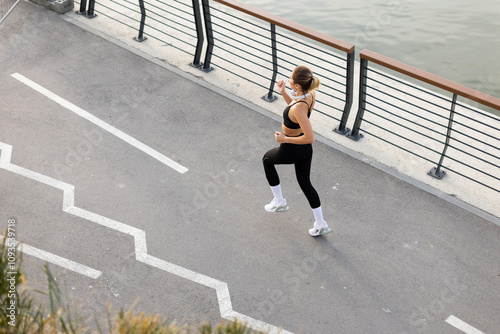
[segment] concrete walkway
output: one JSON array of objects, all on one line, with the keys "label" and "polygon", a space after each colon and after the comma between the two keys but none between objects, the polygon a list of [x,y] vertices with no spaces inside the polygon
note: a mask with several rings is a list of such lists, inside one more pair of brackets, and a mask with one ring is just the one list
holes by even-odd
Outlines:
[{"label": "concrete walkway", "polygon": [[22,2],[0,27],[0,186],[0,226],[5,228],[10,217],[16,220],[16,238],[28,245],[24,259],[29,284],[43,288],[44,276],[37,267],[48,260],[59,277],[65,277],[68,290],[84,315],[104,317],[105,301],[111,302],[115,310],[129,307],[139,298],[135,310],[161,314],[170,319],[218,322],[220,318],[245,320],[256,329],[275,331],[278,326],[295,333],[498,333],[500,282],[500,228],[493,220],[473,214],[467,206],[387,168],[363,162],[363,157],[321,137],[314,145],[312,179],[322,199],[325,217],[334,232],[316,239],[306,234],[312,223],[312,213],[297,184],[291,165],[279,168],[285,195],[291,208],[286,214],[269,214],[262,209],[271,198],[260,161],[264,151],[276,145],[272,133],[281,126],[278,117],[218,89],[197,78],[76,25],[61,16],[29,2]]}]

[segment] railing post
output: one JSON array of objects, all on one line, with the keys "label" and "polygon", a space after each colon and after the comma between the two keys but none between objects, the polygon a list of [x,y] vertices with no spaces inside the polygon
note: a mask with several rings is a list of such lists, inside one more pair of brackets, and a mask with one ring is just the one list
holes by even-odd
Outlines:
[{"label": "railing post", "polygon": [[455,93],[454,92],[452,102],[449,119],[446,137],[444,148],[439,162],[437,166],[432,168],[427,174],[437,179],[441,179],[445,176],[446,172],[441,170],[442,164],[451,138],[451,134],[453,123],[453,119],[454,117],[457,98],[457,94]]},{"label": "railing post", "polygon": [[276,100],[278,96],[274,96],[273,93],[274,86],[276,82],[276,79],[278,71],[277,45],[276,42],[276,29],[275,24],[271,23],[271,37],[272,55],[273,69],[273,73],[269,90],[267,94],[262,97],[262,99],[266,100],[268,102],[272,102]]},{"label": "railing post", "polygon": [[205,27],[207,40],[208,45],[206,50],[205,59],[203,65],[200,69],[205,72],[209,72],[214,69],[210,66],[214,43],[212,26],[211,21],[210,9],[209,4],[209,0],[202,0],[204,16]]},{"label": "railing post", "polygon": [[79,11],[76,12],[76,14],[83,15],[85,16],[86,14],[86,7],[87,1],[85,0],[81,0],[80,3],[80,7]]},{"label": "railing post", "polygon": [[345,94],[346,98],[346,103],[343,112],[341,120],[339,126],[333,131],[343,135],[347,134],[350,130],[346,127],[353,99],[354,79],[354,72],[355,54],[354,50],[347,54],[346,75],[346,90]]},{"label": "railing post", "polygon": [[368,60],[361,58],[360,61],[360,70],[359,91],[359,95],[358,110],[354,125],[352,130],[348,137],[356,141],[363,137],[363,135],[359,133],[360,128],[362,120],[364,115],[366,104],[366,88],[367,78]]},{"label": "railing post", "polygon": [[93,18],[97,16],[98,15],[94,14],[95,0],[89,0],[89,6],[86,15],[86,17],[91,18]]},{"label": "railing post", "polygon": [[81,0],[80,3],[80,9],[75,13],[84,16],[88,18],[93,18],[97,16],[98,15],[94,14],[95,0],[89,0],[89,3],[88,10],[86,10],[87,0]]},{"label": "railing post", "polygon": [[197,43],[194,57],[193,61],[190,65],[197,68],[201,67],[203,65],[200,61],[203,44],[204,40],[203,33],[203,29],[200,9],[199,0],[192,0],[194,18],[195,22],[197,37]]},{"label": "railing post", "polygon": [[147,39],[148,38],[143,36],[145,21],[146,17],[146,13],[145,9],[144,2],[143,0],[139,0],[139,4],[141,13],[141,19],[138,37],[136,37],[132,38],[136,41],[141,42]]}]

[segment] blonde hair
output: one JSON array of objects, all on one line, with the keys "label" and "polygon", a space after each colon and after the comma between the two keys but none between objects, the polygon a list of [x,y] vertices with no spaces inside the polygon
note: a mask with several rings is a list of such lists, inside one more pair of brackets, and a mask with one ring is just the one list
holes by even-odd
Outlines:
[{"label": "blonde hair", "polygon": [[320,79],[314,76],[312,72],[308,67],[304,66],[297,66],[292,73],[292,77],[293,81],[301,86],[303,92],[306,93],[319,88],[320,84]]}]

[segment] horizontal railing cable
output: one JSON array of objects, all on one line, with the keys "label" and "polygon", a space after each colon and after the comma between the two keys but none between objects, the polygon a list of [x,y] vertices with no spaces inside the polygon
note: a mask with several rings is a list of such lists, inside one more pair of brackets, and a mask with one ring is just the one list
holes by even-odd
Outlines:
[{"label": "horizontal railing cable", "polygon": [[[338,101],[345,101],[341,96],[345,96],[345,92],[329,84],[331,82],[341,86],[345,87],[345,83],[331,78],[329,81],[323,80],[321,82],[321,95],[323,95]],[[281,67],[290,73],[294,70],[293,69],[297,64],[292,62],[285,58],[279,56],[278,58],[281,62]],[[318,69],[323,70],[329,74],[324,74],[316,70],[316,75],[326,77],[330,74],[341,77],[346,77],[336,72],[332,72],[323,66],[315,64]],[[324,103],[320,100],[316,101],[318,106],[322,105],[329,108],[342,112],[342,109],[332,105]],[[340,120],[338,118],[334,117],[326,112],[324,112],[320,109],[316,108],[318,112],[326,116],[328,116],[336,120]],[[314,57],[319,60],[323,60],[322,63],[330,64],[335,65],[345,71],[345,67],[342,67],[317,57]],[[280,54],[284,54],[286,56],[294,57],[294,55],[283,50],[283,48],[280,48]],[[339,94],[333,94],[328,92],[328,88],[329,89]],[[290,64],[293,68],[286,67],[282,64]],[[290,46],[286,45],[281,45],[284,47],[290,48]],[[286,74],[281,74],[284,76]]]},{"label": "horizontal railing cable", "polygon": [[[179,29],[175,27],[165,23],[153,17],[149,17],[149,20],[152,20],[161,24],[169,28],[182,34],[193,38],[194,40],[196,37],[196,35],[190,33],[185,31],[186,30]],[[192,43],[190,43],[179,37],[174,35],[165,33],[164,31],[149,24],[145,24],[146,26],[155,30],[161,33],[176,39],[177,40],[182,43],[186,44],[190,46],[196,46]]]},{"label": "horizontal railing cable", "polygon": [[[326,62],[324,57],[323,58],[318,55],[307,53],[307,56],[317,60],[322,62],[320,63],[328,63],[328,64],[338,68],[345,71],[346,67],[341,65],[330,62]],[[281,44],[283,48],[288,48],[296,51],[300,51],[300,49],[299,48],[295,48],[289,45],[282,43]],[[296,57],[299,59],[301,58],[296,55],[294,55],[290,53],[284,52],[286,51],[281,50],[281,52],[292,57]],[[310,46],[304,43],[302,43],[300,44],[304,47],[308,47]],[[343,76],[335,72],[332,72],[332,74]],[[329,54],[325,53],[326,56],[331,56],[334,54]],[[321,67],[321,65],[315,64],[319,67]],[[332,71],[330,70],[326,70],[330,72]]]},{"label": "horizontal railing cable", "polygon": [[[135,30],[137,30],[137,28],[136,26],[132,26],[110,15],[98,10],[95,11],[99,13],[99,14],[109,18],[113,20],[114,21],[129,27]],[[132,18],[112,8],[102,4],[99,6],[107,9],[111,12],[118,14],[121,16],[128,18],[136,22],[140,22],[139,20]],[[77,3],[79,2],[74,2]]]},{"label": "horizontal railing cable", "polygon": [[[393,116],[394,118],[403,120],[418,127],[423,128],[427,130],[440,136],[444,136],[444,134],[439,132],[434,129],[427,126],[421,124],[416,121],[411,120],[404,117],[398,114],[392,112],[368,101],[366,101],[366,104],[370,105]],[[422,133],[418,131],[413,128],[407,128],[409,131],[417,133],[442,144],[445,142],[440,141],[435,138],[428,135]],[[389,122],[405,127],[402,125],[396,122],[392,119],[384,118],[385,119]],[[378,100],[382,102],[384,102],[383,101],[376,98]]]},{"label": "horizontal railing cable", "polygon": [[[251,48],[252,47],[250,44],[242,42],[242,41],[225,34],[218,32],[219,35],[224,37],[231,41],[236,42],[241,45],[246,46]],[[235,46],[235,44],[231,44],[223,40],[216,37],[214,37],[214,40],[227,44],[243,52],[247,52],[245,51],[239,47]],[[268,46],[263,43],[250,38],[246,38],[248,39],[262,45],[267,47]],[[243,38],[245,38],[245,36],[241,34],[237,33],[236,34]],[[269,59],[261,58],[267,62],[271,62]],[[260,52],[264,54],[266,53],[258,49],[259,53]],[[252,56],[256,56],[253,53]],[[245,57],[240,57],[243,58]]]},{"label": "horizontal railing cable", "polygon": [[[227,68],[222,67],[222,65],[215,63],[213,64],[216,65],[219,67],[223,70],[249,82],[250,82],[255,85],[260,87],[266,89],[267,87],[260,83],[252,80],[247,77],[241,75],[241,74],[234,72]],[[214,57],[218,57],[218,56],[214,54]],[[234,63],[233,65],[235,65]]]},{"label": "horizontal railing cable", "polygon": [[[236,57],[237,58],[242,59],[248,62],[264,69],[266,69],[266,67],[254,61],[247,59],[246,59],[239,54],[229,50],[229,49],[224,48],[219,46],[219,50],[220,49]],[[243,66],[235,63],[231,63],[234,65],[246,70],[247,69]],[[254,57],[255,57],[264,61],[266,61],[266,60],[261,58],[254,55]],[[257,72],[256,72],[248,70],[247,71],[257,74]],[[242,49],[236,48],[238,50],[243,51]],[[267,78],[264,76],[262,76],[263,79]],[[226,61],[230,62],[229,60]]]},{"label": "horizontal railing cable", "polygon": [[[368,79],[386,87],[396,91],[410,97],[414,98],[427,104],[429,104],[444,110],[449,111],[449,109],[443,106],[424,98],[408,92],[409,91],[404,91],[392,85],[390,85],[379,80],[367,76]],[[450,99],[422,89],[416,86],[406,83],[395,78],[391,78],[384,74],[385,77],[400,84],[401,84],[436,98],[438,98],[445,102],[450,103]],[[447,119],[443,115],[429,110],[415,104],[411,105],[413,106],[432,113],[436,116]],[[371,71],[380,75],[380,73],[372,69],[368,69],[368,71]]]},{"label": "horizontal railing cable", "polygon": [[[248,39],[266,47],[268,47],[268,45],[262,42],[255,39],[250,38],[249,35],[245,35],[243,34],[230,29],[229,27],[222,24],[218,24],[217,22],[212,22],[212,25],[220,28],[227,31],[231,31],[237,35],[243,38]],[[267,38],[267,36],[263,34],[256,33],[256,32],[248,28],[242,26],[236,25],[236,24],[218,17],[214,16],[213,17],[217,18],[223,22],[227,23],[228,25],[232,25],[237,27],[241,30],[243,30],[249,33],[257,35],[257,36]],[[263,29],[268,35],[270,33],[269,30],[262,27],[259,28]],[[254,46],[253,48],[254,48],[259,51],[263,51]]]},{"label": "horizontal railing cable", "polygon": [[[238,19],[238,22],[243,22],[249,24],[253,27],[257,26],[256,24],[236,17],[212,6],[209,8],[220,15],[211,14],[210,22],[215,33],[214,38],[215,44],[219,50],[226,52],[233,57],[242,61],[245,65],[237,63],[224,57],[218,57],[215,51],[213,56],[227,63],[253,75],[266,80],[266,76],[259,73],[255,70],[250,70],[251,66],[246,66],[249,64],[264,70],[268,70],[269,64],[272,64],[271,60],[264,57],[269,54],[261,50],[260,46],[264,48],[269,48],[269,46],[254,37],[269,38],[246,27],[241,24],[237,24],[221,17],[223,15]],[[212,61],[213,64],[223,69],[228,70],[228,73],[235,74],[235,72],[229,70],[221,64]],[[256,84],[256,82],[240,74],[237,75],[252,83]],[[262,30],[270,34],[269,30],[265,29],[261,27]],[[230,27],[236,27],[239,31],[234,30]],[[223,23],[218,23],[214,20],[219,20]],[[257,52],[264,56],[256,55]],[[230,37],[229,33],[235,35]],[[254,53],[249,53],[250,49]],[[245,46],[248,50],[244,50]],[[259,84],[263,88],[264,86]]]},{"label": "horizontal railing cable", "polygon": [[[144,1],[144,3],[151,7],[155,8],[167,14],[177,18],[185,22],[186,23],[174,22],[178,25],[188,30],[195,31],[192,27],[193,23],[192,20],[188,20],[188,19],[179,15],[175,14],[171,12],[168,12],[164,9],[158,6],[157,6],[150,2]],[[149,13],[163,18],[164,17],[155,12],[150,10]],[[187,34],[187,32],[181,29],[175,29],[178,31],[182,33]],[[194,35],[189,35],[194,38],[196,38],[197,37],[193,34]],[[157,20],[158,22],[162,23],[161,21]],[[163,23],[167,26],[169,26],[167,24]],[[190,25],[186,24],[189,23]]]},{"label": "horizontal railing cable", "polygon": [[[449,111],[449,109],[443,106],[422,97],[417,96],[408,92],[377,80],[373,78],[368,78],[369,80],[380,84],[384,86],[400,93],[404,94],[404,96],[413,98],[426,104],[427,105],[433,106],[443,110],[444,111]],[[435,112],[417,104],[409,102],[403,99],[390,94],[382,90],[369,85],[370,88],[378,91],[401,102],[426,112],[443,119],[448,119],[440,113]],[[447,102],[450,103],[450,100],[446,100],[442,99]]]},{"label": "horizontal railing cable", "polygon": [[[317,65],[316,64],[317,68],[322,69],[328,72],[331,74],[338,76],[345,79],[345,76],[335,72],[331,72],[327,69],[326,68],[321,66],[322,65]],[[293,54],[285,52],[282,49],[280,53],[286,55],[286,56],[295,57]],[[336,81],[332,79],[329,80],[331,80],[337,83],[337,84],[345,86],[345,84],[344,82]],[[284,58],[280,57],[279,58],[279,59],[290,64],[292,64],[292,63]],[[333,65],[343,69],[344,70],[346,69],[342,67],[335,64],[331,64]],[[316,58],[315,56],[316,59],[321,60],[321,58]],[[291,73],[291,71],[294,69],[289,69]],[[296,66],[295,64],[294,68]]]},{"label": "horizontal railing cable", "polygon": [[[190,52],[175,45],[158,37],[157,37],[150,33],[146,32],[144,34],[165,44],[170,46],[168,47],[172,47],[178,50],[186,53],[190,53]],[[186,41],[177,38],[173,35],[165,33],[161,30],[153,26],[146,24],[146,26],[153,30],[163,34],[164,35],[172,38],[186,45],[194,47],[194,45]]]},{"label": "horizontal railing cable", "polygon": [[[491,130],[498,131],[500,134],[500,128],[496,127],[491,124],[484,122],[481,121],[476,118],[469,116],[459,112],[455,112],[457,113],[455,114],[463,117],[468,120],[478,124],[482,125],[491,129]],[[490,136],[491,138],[496,140],[500,140],[500,138],[494,136]],[[474,130],[473,128],[470,129]]]},{"label": "horizontal railing cable", "polygon": [[[499,168],[500,168],[500,165],[494,163],[485,159],[472,154],[469,152],[459,148],[451,144],[450,145],[449,147],[454,149],[464,154],[481,161],[494,167]],[[487,152],[478,149],[473,147],[472,146],[458,140],[454,139],[454,141],[458,142],[465,145],[466,146],[474,149],[479,151],[484,154],[492,156],[493,158],[498,159],[498,157],[490,154]],[[499,178],[492,176],[492,177],[496,178],[500,181],[500,178]]]},{"label": "horizontal railing cable", "polygon": [[[193,14],[191,5],[188,5],[179,1],[172,1],[174,2],[184,6],[190,10],[184,10],[177,7],[171,5],[163,1],[159,0],[155,0],[155,1],[172,9],[185,14],[191,17]],[[168,12],[164,9],[158,6],[154,7],[157,8],[169,14],[185,20],[189,21],[188,19],[184,17],[177,14],[173,14],[172,12]],[[151,2],[148,3],[152,4]]]},{"label": "horizontal railing cable", "polygon": [[[389,144],[418,157],[422,159],[431,163],[434,163],[434,161],[426,157],[419,154],[414,151],[398,145],[395,143],[384,138],[380,136],[375,133],[365,129],[364,132]],[[404,137],[399,134],[394,132],[395,131],[385,129],[385,131],[395,136],[410,142],[416,145],[419,145],[419,143],[412,140]],[[364,120],[364,122],[373,126],[378,126],[375,124],[368,120]],[[439,155],[441,153],[435,150],[429,149],[431,151]]]},{"label": "horizontal railing cable", "polygon": [[[457,105],[472,112],[481,116],[481,117],[485,117],[495,122],[500,122],[500,120],[499,116],[496,116],[491,113],[486,112],[478,109],[473,108],[467,105],[465,105],[459,102],[457,102]],[[497,128],[495,129],[500,131],[500,129],[498,128]]]},{"label": "horizontal railing cable", "polygon": [[447,170],[465,178],[480,185],[496,192],[500,193],[500,189],[495,188],[481,181],[479,181],[469,176],[450,167],[447,167]]},{"label": "horizontal railing cable", "polygon": [[[267,30],[267,29],[260,25],[252,21],[248,20],[242,18],[227,12],[225,12],[221,10],[216,7],[211,6],[210,8],[214,11],[215,11],[224,15],[226,15],[234,19],[249,25],[263,30]],[[220,16],[214,15],[212,12],[212,17],[214,17],[220,20],[229,24],[234,25],[234,23],[228,20],[222,19],[222,17]],[[252,30],[247,30],[250,31]]]},{"label": "horizontal railing cable", "polygon": [[[453,136],[453,140],[478,152],[485,155],[489,155],[491,157],[495,159],[500,160],[500,155],[491,153],[465,142],[460,140]],[[484,145],[488,146],[494,149],[498,150],[500,148],[491,145],[485,142],[479,142]],[[472,139],[474,139],[474,138],[467,135],[454,130],[454,132],[458,133]]]},{"label": "horizontal railing cable", "polygon": [[[326,55],[330,57],[333,57],[344,62],[345,60],[346,59],[339,56],[332,52],[328,52],[315,46],[312,44],[307,44],[303,41],[295,39],[294,38],[287,35],[281,34],[277,32],[277,35],[295,43],[306,46],[311,49]],[[319,58],[326,62],[328,62],[328,61],[321,58]],[[330,64],[335,65],[337,64],[330,63]],[[345,69],[345,67],[342,68]]]},{"label": "horizontal railing cable", "polygon": [[[376,99],[381,102],[389,105],[394,108],[406,113],[410,114],[416,117],[439,126],[439,127],[446,128],[446,126],[433,120],[424,118],[422,116],[411,111],[395,104],[382,99],[368,93],[366,93],[366,95],[375,99]],[[413,103],[409,102],[397,97],[392,97],[396,100],[402,103],[406,103],[410,106],[415,107],[423,111],[426,111],[436,116],[442,117],[442,118],[447,120],[448,119],[443,116],[435,113],[425,108],[421,108],[421,107]],[[376,91],[378,92],[382,92],[382,91],[372,87],[370,87],[371,89]],[[440,133],[437,131],[436,129],[436,133]]]},{"label": "horizontal railing cable", "polygon": [[[482,132],[464,123],[463,123],[456,121],[455,124],[458,124],[472,131],[482,135],[490,138],[490,139],[498,141],[500,139],[494,135]],[[498,147],[494,145],[491,145],[487,143],[484,144],[489,145],[493,148],[498,149]],[[479,140],[474,137],[470,136],[469,138],[473,139],[473,140],[477,141]]]},{"label": "horizontal railing cable", "polygon": [[[399,123],[393,119],[383,116],[380,114],[372,110],[370,110],[371,114],[385,120],[386,121],[392,124],[394,124],[400,127],[408,130],[413,133],[417,134],[432,140],[440,144],[444,144],[444,141],[441,141],[429,135],[416,130],[400,123]],[[375,123],[371,123],[372,125],[384,130],[388,130],[386,129],[388,128]],[[428,149],[429,148],[421,143],[418,143],[418,146]],[[381,108],[367,101],[366,104],[374,106],[379,109]],[[395,116],[397,115],[386,110],[382,110],[391,115]],[[399,118],[403,120],[407,120],[398,116],[397,118]],[[413,124],[417,124],[414,122],[409,122],[409,123]]]},{"label": "horizontal railing cable", "polygon": [[397,82],[397,83],[411,88],[425,94],[425,95],[429,95],[435,98],[437,98],[445,101],[449,101],[449,99],[443,96],[429,90],[427,90],[423,88],[409,82],[406,82],[394,76],[391,76],[376,69],[372,68],[368,68],[368,71],[371,72],[375,73],[392,81]]},{"label": "horizontal railing cable", "polygon": [[[469,168],[489,177],[497,180],[500,181],[500,178],[488,173],[481,170],[453,157],[448,155],[445,157],[459,164]],[[496,190],[499,191],[500,193],[500,190]]]}]

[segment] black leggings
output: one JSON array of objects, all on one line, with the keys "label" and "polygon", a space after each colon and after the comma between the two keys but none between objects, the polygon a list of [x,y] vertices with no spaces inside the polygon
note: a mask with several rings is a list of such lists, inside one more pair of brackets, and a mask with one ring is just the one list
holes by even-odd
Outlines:
[{"label": "black leggings", "polygon": [[300,145],[285,143],[268,151],[263,158],[263,163],[267,180],[268,180],[270,186],[276,186],[280,184],[279,176],[274,165],[281,164],[294,164],[295,166],[296,177],[300,187],[308,200],[312,209],[318,208],[321,204],[320,199],[317,192],[312,185],[310,179],[310,173],[313,150],[311,144]]}]

